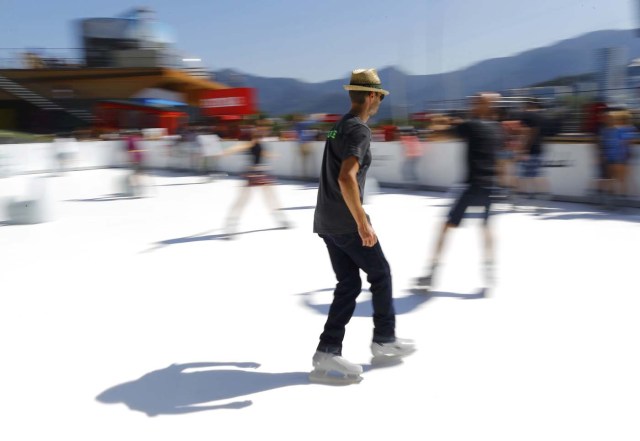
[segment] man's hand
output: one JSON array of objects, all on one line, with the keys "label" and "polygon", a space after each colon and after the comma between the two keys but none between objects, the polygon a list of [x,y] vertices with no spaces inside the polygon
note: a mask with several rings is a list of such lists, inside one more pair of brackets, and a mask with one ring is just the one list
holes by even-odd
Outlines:
[{"label": "man's hand", "polygon": [[358,226],[358,232],[362,240],[362,245],[366,247],[373,247],[377,242],[377,237],[374,230],[370,224],[367,222]]}]

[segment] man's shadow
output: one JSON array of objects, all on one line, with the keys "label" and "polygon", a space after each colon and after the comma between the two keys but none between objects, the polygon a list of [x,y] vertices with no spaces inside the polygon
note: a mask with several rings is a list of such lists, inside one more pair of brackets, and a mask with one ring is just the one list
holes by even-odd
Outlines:
[{"label": "man's shadow", "polygon": [[105,202],[125,200],[141,199],[142,196],[133,195],[125,193],[115,193],[97,197],[93,198],[77,199],[69,199],[64,202]]},{"label": "man's shadow", "polygon": [[231,240],[242,235],[248,235],[262,232],[283,230],[283,227],[273,227],[271,228],[267,228],[250,230],[231,233],[207,234],[207,233],[216,230],[210,230],[206,232],[193,235],[163,240],[157,242],[151,247],[145,250],[141,251],[141,253],[148,253],[172,245],[183,244],[207,241],[226,241]]},{"label": "man's shadow", "polygon": [[[430,291],[419,289],[408,289],[409,295],[401,297],[394,297],[394,308],[397,315],[410,313],[416,310],[428,301],[436,297],[449,298],[455,298],[465,300],[481,299],[486,297],[487,293],[487,289],[483,288],[474,293],[465,294],[442,291]],[[298,294],[302,297],[302,303],[307,307],[319,314],[324,315],[328,314],[331,304],[329,303],[314,303],[312,298],[314,294],[319,294],[327,292],[333,292],[335,288],[327,288]],[[373,314],[373,309],[370,291],[363,289],[359,299],[366,297],[366,300],[359,301],[354,312],[353,317],[363,317],[370,318]]]},{"label": "man's shadow", "polygon": [[[255,371],[260,365],[255,363],[196,362],[198,363],[175,364],[146,374],[136,380],[117,385],[106,390],[97,396],[96,400],[104,404],[124,403],[129,409],[143,412],[149,416],[185,414],[210,410],[227,409],[240,409],[253,404],[251,400],[235,400],[240,397],[277,388],[309,384],[308,372],[269,373]],[[229,403],[224,400],[234,400]]]},{"label": "man's shadow", "polygon": [[[240,409],[253,405],[252,401],[247,399],[237,400],[237,398],[282,387],[310,385],[309,372],[266,373],[254,370],[260,367],[259,363],[246,362],[242,363],[228,362],[196,362],[183,364],[173,364],[165,368],[150,372],[135,380],[114,386],[102,392],[96,397],[97,401],[106,404],[124,403],[131,410],[143,412],[151,417],[161,415],[176,415],[213,410],[228,409]],[[401,364],[403,360],[380,360],[372,359],[370,363],[361,365],[366,373],[374,369],[392,367]],[[348,386],[348,384],[336,383],[327,386]]]}]

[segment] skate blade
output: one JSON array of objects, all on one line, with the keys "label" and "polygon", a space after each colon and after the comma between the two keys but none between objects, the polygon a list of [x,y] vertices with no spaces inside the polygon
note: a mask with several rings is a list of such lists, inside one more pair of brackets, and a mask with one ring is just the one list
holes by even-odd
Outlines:
[{"label": "skate blade", "polygon": [[349,375],[345,375],[338,373],[329,372],[323,371],[319,371],[313,370],[309,375],[309,380],[313,383],[328,385],[346,385],[357,384],[361,382],[363,378],[362,376],[354,374]]},{"label": "skate blade", "polygon": [[423,293],[427,293],[432,290],[432,288],[433,284],[428,284],[420,283],[420,282],[416,280],[416,282],[415,280],[410,288]]},{"label": "skate blade", "polygon": [[466,295],[461,299],[465,300],[484,299],[490,298],[490,292],[489,294],[490,289],[488,287],[484,287],[479,289],[474,293]]},{"label": "skate blade", "polygon": [[418,350],[415,346],[411,349],[407,349],[402,353],[395,353],[389,352],[385,353],[383,352],[379,353],[375,353],[372,358],[372,364],[374,359],[375,359],[377,363],[393,363],[394,360],[401,360],[413,354]]},{"label": "skate blade", "polygon": [[404,352],[404,353],[399,354],[391,353],[387,353],[377,354],[372,357],[374,359],[379,359],[378,362],[382,362],[382,360],[386,359],[390,361],[392,360],[405,358],[415,353],[417,349],[412,349],[414,350]]},{"label": "skate blade", "polygon": [[371,366],[377,368],[383,368],[397,366],[404,363],[402,356],[388,356],[383,355],[379,356],[373,356],[371,360]]}]

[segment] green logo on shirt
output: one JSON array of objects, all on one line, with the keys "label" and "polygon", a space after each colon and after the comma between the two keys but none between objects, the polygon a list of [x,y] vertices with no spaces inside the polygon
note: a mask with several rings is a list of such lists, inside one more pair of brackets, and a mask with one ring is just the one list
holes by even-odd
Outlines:
[{"label": "green logo on shirt", "polygon": [[330,130],[327,135],[327,139],[335,139],[337,135],[337,130]]}]

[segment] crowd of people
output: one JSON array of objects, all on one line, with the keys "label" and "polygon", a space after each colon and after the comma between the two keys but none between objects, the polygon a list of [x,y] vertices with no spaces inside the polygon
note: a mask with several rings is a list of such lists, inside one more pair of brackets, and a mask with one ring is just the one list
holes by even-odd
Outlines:
[{"label": "crowd of people", "polygon": [[627,109],[613,106],[608,106],[601,102],[596,102],[591,107],[587,119],[586,130],[593,135],[596,141],[594,145],[597,168],[595,174],[594,194],[598,203],[610,208],[623,204],[627,198],[634,196],[631,169],[634,158],[632,146],[640,137],[637,127],[633,124],[631,112]]}]

